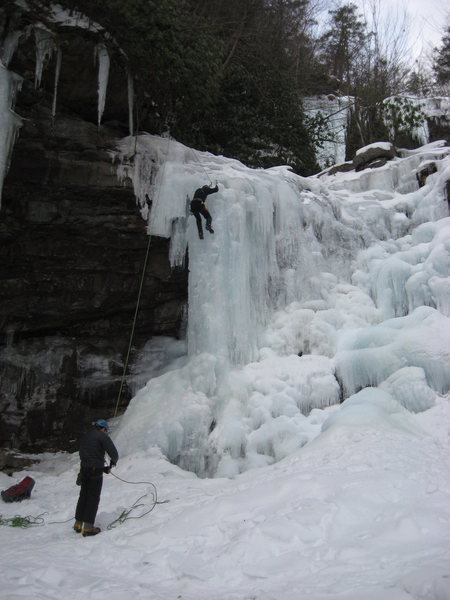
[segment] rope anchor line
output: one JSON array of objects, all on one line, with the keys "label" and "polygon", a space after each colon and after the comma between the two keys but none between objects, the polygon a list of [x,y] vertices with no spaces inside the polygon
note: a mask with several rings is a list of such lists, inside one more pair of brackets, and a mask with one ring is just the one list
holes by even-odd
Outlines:
[{"label": "rope anchor line", "polygon": [[[163,164],[160,181],[157,191],[154,205],[151,210],[148,226],[148,240],[141,277],[134,315],[132,325],[129,343],[125,360],[118,394],[114,412],[114,419],[117,415],[123,389],[125,383],[126,375],[134,337],[135,330],[140,304],[143,287],[147,265],[152,237],[151,233],[152,227],[152,217],[156,212],[156,207],[158,203],[160,194],[161,186],[169,153],[171,139],[169,135],[167,147],[166,158]],[[135,144],[137,141],[137,136],[136,138]]]},{"label": "rope anchor line", "polygon": [[[148,240],[140,282],[136,304],[128,347],[122,373],[120,385],[113,415],[114,419],[117,415],[124,386],[132,347],[141,298],[151,243],[152,236],[151,234],[152,218],[156,213],[156,207],[159,201],[161,187],[169,154],[171,138],[169,134],[166,155],[166,159],[163,164],[161,171],[161,175],[155,198],[154,206],[152,206],[149,222],[148,231],[149,231]],[[212,181],[199,155],[192,147],[191,150],[194,158],[203,170],[211,185]],[[135,141],[135,155],[137,152],[137,135]]]}]

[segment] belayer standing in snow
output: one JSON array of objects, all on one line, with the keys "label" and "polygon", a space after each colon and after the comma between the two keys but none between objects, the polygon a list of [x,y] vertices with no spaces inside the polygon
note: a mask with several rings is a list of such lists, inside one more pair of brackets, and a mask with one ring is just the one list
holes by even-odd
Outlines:
[{"label": "belayer standing in snow", "polygon": [[190,209],[194,216],[195,216],[198,230],[199,238],[203,240],[203,234],[202,223],[200,215],[203,215],[206,221],[206,228],[211,234],[215,233],[211,226],[212,218],[206,206],[206,197],[210,194],[218,192],[219,188],[217,182],[214,188],[206,185],[196,190],[190,205]]},{"label": "belayer standing in snow", "polygon": [[[81,464],[80,472],[81,488],[75,514],[75,522],[73,529],[78,533],[82,532],[83,537],[97,535],[102,530],[94,525],[100,499],[103,480],[103,473],[109,473],[111,468],[116,465],[119,457],[117,449],[108,434],[109,430],[108,423],[103,419],[98,419],[93,426],[81,439],[79,452]],[[110,456],[110,467],[104,467],[105,452]]]}]

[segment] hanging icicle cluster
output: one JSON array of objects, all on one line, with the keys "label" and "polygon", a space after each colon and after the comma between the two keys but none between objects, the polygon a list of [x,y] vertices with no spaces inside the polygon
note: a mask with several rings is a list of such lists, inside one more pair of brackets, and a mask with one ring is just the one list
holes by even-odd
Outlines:
[{"label": "hanging icicle cluster", "polygon": [[55,43],[53,35],[48,29],[40,27],[35,27],[34,30],[36,55],[35,78],[35,89],[40,88],[44,64],[46,60],[50,60],[55,48]]},{"label": "hanging icicle cluster", "polygon": [[129,123],[129,134],[133,136],[134,130],[133,114],[134,100],[134,86],[133,77],[130,71],[127,69],[128,85],[128,101]]},{"label": "hanging icicle cluster", "polygon": [[[3,181],[8,169],[11,153],[19,128],[22,123],[21,118],[14,111],[15,97],[22,84],[22,78],[8,69],[21,38],[26,38],[33,34],[35,42],[35,62],[34,85],[36,90],[40,88],[44,69],[56,52],[52,108],[52,118],[56,117],[58,88],[63,57],[57,34],[43,23],[39,22],[25,27],[21,30],[12,29],[6,32],[4,39],[0,41],[0,203]],[[104,42],[99,42],[96,46],[94,52],[94,60],[98,65],[98,99],[97,116],[98,126],[100,126],[105,108],[110,66],[110,58],[108,50]],[[112,40],[111,36],[98,24],[91,21],[84,15],[75,12],[71,13],[64,10],[58,5],[52,5],[50,19],[54,24],[78,28],[91,31],[102,35],[103,39]],[[134,87],[132,74],[127,68],[127,88],[128,96],[129,128],[130,136],[134,133],[133,113],[134,109]],[[123,51],[119,48],[122,55],[126,57]]]}]

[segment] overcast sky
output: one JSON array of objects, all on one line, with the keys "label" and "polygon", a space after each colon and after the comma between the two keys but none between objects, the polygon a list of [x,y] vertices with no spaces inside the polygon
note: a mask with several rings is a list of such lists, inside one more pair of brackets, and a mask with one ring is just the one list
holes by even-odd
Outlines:
[{"label": "overcast sky", "polygon": [[440,46],[445,27],[449,24],[450,4],[450,0],[407,0],[384,0],[385,6],[390,6],[396,2],[402,8],[406,7],[410,20],[411,35],[416,47],[416,53],[419,55],[421,50],[426,51],[436,46]]},{"label": "overcast sky", "polygon": [[[450,23],[450,0],[375,0],[380,2],[380,5],[385,16],[391,25],[397,19],[398,23],[402,22],[402,17],[405,11],[408,15],[410,44],[414,46],[414,57],[417,58],[421,53],[425,54],[430,52],[433,47],[440,46],[444,30]],[[360,7],[362,13],[372,4],[374,0],[329,0],[330,6],[346,3],[350,1]]]}]

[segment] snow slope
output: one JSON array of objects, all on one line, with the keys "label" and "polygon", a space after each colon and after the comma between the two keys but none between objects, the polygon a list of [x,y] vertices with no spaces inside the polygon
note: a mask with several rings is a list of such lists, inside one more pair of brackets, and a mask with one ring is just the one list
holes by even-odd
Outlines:
[{"label": "snow slope", "polygon": [[[129,456],[119,463],[116,473],[130,481],[150,480],[156,485],[160,500],[169,500],[141,519],[128,521],[94,538],[83,538],[71,531],[71,523],[53,524],[72,517],[78,489],[74,484],[77,469],[75,456],[49,456],[31,473],[37,482],[31,500],[18,506],[2,505],[2,514],[43,514],[47,525],[28,529],[2,528],[2,599],[102,599],[266,600],[319,600],[332,599],[359,600],[447,600],[450,596],[450,480],[449,435],[450,409],[448,400],[439,399],[434,407],[419,415],[390,412],[389,407],[352,407],[327,409],[316,413],[317,426],[330,415],[327,427],[311,444],[275,465],[249,471],[233,479],[200,479],[168,463],[157,451]],[[150,485],[128,485],[109,476],[105,480],[97,523],[104,528],[146,492],[152,494]],[[151,507],[151,495],[141,501],[148,504],[130,514],[137,516]],[[12,481],[2,474],[0,482],[4,487]]]}]

